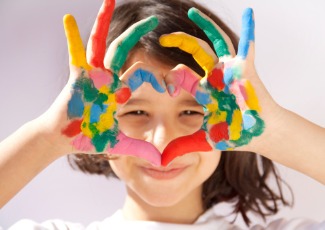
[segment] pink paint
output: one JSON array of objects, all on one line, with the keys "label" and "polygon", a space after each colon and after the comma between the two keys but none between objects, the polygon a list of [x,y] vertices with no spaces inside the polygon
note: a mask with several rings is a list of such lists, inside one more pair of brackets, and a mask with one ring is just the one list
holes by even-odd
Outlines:
[{"label": "pink paint", "polygon": [[127,155],[129,155],[142,158],[147,160],[154,165],[160,166],[161,162],[161,155],[159,151],[155,146],[148,142],[141,140],[131,138],[125,135],[121,132],[120,132],[117,137],[119,141],[112,149],[108,149],[107,151],[112,154]]},{"label": "pink paint", "polygon": [[101,69],[91,69],[93,70],[89,71],[90,78],[93,80],[94,84],[97,89],[100,89],[102,86],[111,84],[113,80],[112,74],[108,71],[104,71]]},{"label": "pink paint", "polygon": [[245,101],[247,101],[248,97],[246,91],[246,89],[243,83],[244,82],[240,82],[239,86],[240,90],[241,93]]},{"label": "pink paint", "polygon": [[177,96],[182,88],[186,91],[190,93],[191,95],[195,97],[199,80],[196,75],[189,70],[185,69],[178,69],[172,72],[172,74],[175,76],[176,81],[174,84],[175,90],[172,96]]},{"label": "pink paint", "polygon": [[245,100],[246,92],[246,90],[244,96],[242,93],[242,87],[243,87],[242,83],[238,80],[234,80],[230,87],[230,92],[236,96],[236,102],[240,108],[241,111],[243,111],[247,110],[246,102]]},{"label": "pink paint", "polygon": [[94,150],[92,143],[90,138],[83,135],[84,134],[80,134],[72,141],[72,145],[78,150],[89,152]]}]

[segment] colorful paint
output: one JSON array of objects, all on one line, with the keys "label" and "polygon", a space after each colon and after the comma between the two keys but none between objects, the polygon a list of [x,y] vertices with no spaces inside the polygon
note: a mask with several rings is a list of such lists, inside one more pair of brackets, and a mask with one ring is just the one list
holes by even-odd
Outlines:
[{"label": "colorful paint", "polygon": [[[206,59],[207,53],[202,47],[198,47],[200,42],[194,42],[192,36],[184,34],[171,34],[162,36],[160,40],[161,45],[167,47],[177,47],[182,50],[191,54],[202,68],[208,70],[207,66],[215,66],[206,72],[206,76],[202,79],[198,80],[200,77],[194,74],[190,69],[186,67],[179,69],[174,72],[175,81],[169,84],[169,88],[174,89],[169,91],[173,96],[177,94],[181,88],[192,94],[196,99],[198,103],[204,106],[206,111],[202,128],[207,134],[206,142],[210,142],[214,143],[214,148],[221,150],[230,150],[242,145],[246,145],[251,141],[253,137],[261,135],[264,129],[264,121],[260,118],[259,113],[261,110],[253,87],[249,81],[242,78],[242,70],[248,55],[250,45],[254,42],[254,21],[252,8],[244,11],[242,22],[243,22],[241,36],[237,56],[222,63],[217,64],[213,63],[213,58]],[[227,44],[221,33],[212,20],[195,8],[191,8],[188,13],[189,18],[203,30],[214,45],[215,51],[219,57],[228,56],[230,55]]]},{"label": "colorful paint", "polygon": [[[220,150],[226,150],[248,144],[254,136],[261,135],[264,129],[264,123],[259,115],[260,109],[256,95],[250,82],[241,78],[243,65],[248,55],[250,45],[254,40],[254,22],[251,10],[246,10],[243,17],[243,28],[237,57],[224,63],[215,63],[217,59],[204,50],[199,42],[193,37],[182,33],[163,36],[159,41],[164,47],[177,47],[191,54],[199,64],[206,71],[206,76],[202,80],[189,68],[181,68],[175,72],[174,82],[167,85],[168,92],[173,96],[177,95],[182,88],[190,92],[200,104],[204,106],[205,112],[204,123],[199,131],[191,135],[177,138],[169,143],[162,154],[152,144],[142,140],[137,140],[124,135],[119,129],[115,115],[118,104],[126,102],[134,91],[145,82],[150,83],[157,92],[164,92],[165,88],[160,84],[152,73],[142,69],[137,69],[129,79],[127,87],[123,87],[118,74],[126,59],[129,52],[139,39],[157,26],[158,20],[154,15],[133,25],[112,43],[108,50],[109,58],[105,57],[106,41],[110,22],[115,3],[109,0],[105,0],[99,13],[91,35],[88,53],[90,53],[89,64],[86,58],[86,53],[81,40],[76,22],[71,15],[65,16],[64,23],[67,38],[71,64],[80,69],[80,74],[73,85],[67,113],[69,124],[62,130],[62,134],[72,139],[72,144],[77,150],[89,152],[106,152],[112,154],[130,155],[143,158],[155,165],[168,165],[172,160],[189,152],[202,151],[211,151],[213,147]],[[230,55],[227,44],[213,22],[196,9],[191,9],[188,16],[202,28],[214,45],[215,51],[219,57]],[[104,58],[106,63],[108,62],[109,69],[104,69]]]},{"label": "colorful paint", "polygon": [[[116,110],[119,103],[125,103],[131,95],[131,90],[135,90],[138,85],[130,84],[131,88],[123,87],[119,79],[118,74],[126,59],[128,53],[138,41],[143,36],[152,30],[157,26],[158,22],[157,18],[153,16],[141,21],[130,27],[128,31],[117,38],[118,46],[109,53],[112,54],[112,63],[109,70],[104,68],[104,62],[106,47],[106,38],[108,34],[109,24],[114,8],[115,2],[110,0],[105,0],[97,17],[90,39],[88,52],[90,56],[88,65],[86,54],[75,19],[70,15],[64,16],[64,24],[68,45],[71,64],[79,69],[80,74],[73,85],[71,93],[71,98],[68,104],[68,108],[67,115],[70,121],[68,125],[62,130],[62,134],[73,139],[72,144],[77,150],[99,152],[106,152],[123,154],[128,153],[132,155],[143,157],[155,164],[160,164],[160,154],[152,145],[127,137],[120,132],[118,128],[118,123],[115,117]],[[142,81],[150,81],[156,90],[164,91],[156,81],[155,77],[146,72],[140,70],[132,80],[139,79],[139,75]],[[148,151],[141,151],[144,149]]]}]

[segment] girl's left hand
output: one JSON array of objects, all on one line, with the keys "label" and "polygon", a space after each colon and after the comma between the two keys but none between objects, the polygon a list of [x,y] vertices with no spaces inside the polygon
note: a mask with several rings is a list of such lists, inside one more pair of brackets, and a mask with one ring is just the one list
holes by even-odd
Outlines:
[{"label": "girl's left hand", "polygon": [[[209,45],[202,40],[187,34],[180,32],[164,35],[160,39],[161,45],[167,47],[177,47],[182,50],[191,54],[205,72],[207,74],[202,78],[188,67],[183,65],[176,66],[165,79],[169,93],[173,96],[177,95],[182,88],[194,96],[199,104],[203,105],[206,111],[204,122],[202,129],[206,131],[206,136],[207,140],[215,149],[224,150],[231,150],[233,149],[253,151],[256,141],[251,142],[255,137],[259,136],[273,125],[281,109],[272,98],[257,75],[254,63],[255,25],[253,11],[252,9],[246,9],[243,14],[242,21],[242,28],[237,55],[229,38],[211,19],[193,7],[188,13],[189,18],[203,30],[214,45],[215,52],[213,52]],[[262,137],[258,137],[257,141]]]}]

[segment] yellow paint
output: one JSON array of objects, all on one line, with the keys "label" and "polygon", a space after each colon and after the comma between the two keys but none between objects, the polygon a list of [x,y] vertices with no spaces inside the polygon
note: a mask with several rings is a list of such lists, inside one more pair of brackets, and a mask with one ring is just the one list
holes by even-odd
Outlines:
[{"label": "yellow paint", "polygon": [[[100,131],[98,132],[103,132],[108,130],[114,127],[114,123],[115,123],[114,119],[114,115],[117,109],[117,105],[115,95],[113,94],[109,94],[108,96],[108,100],[104,103],[108,105],[106,112],[104,114],[100,115],[100,118],[97,124],[97,129]],[[108,93],[108,88],[103,87],[99,90],[103,90],[103,92],[107,90]]]},{"label": "yellow paint", "polygon": [[83,45],[82,39],[81,39],[77,24],[73,16],[71,15],[65,15],[63,20],[65,32],[67,40],[70,59],[71,64],[75,66],[84,68],[85,69],[90,71],[91,67],[87,62],[85,49]]},{"label": "yellow paint", "polygon": [[254,89],[250,82],[251,81],[246,80],[244,83],[245,88],[247,96],[246,100],[245,98],[246,103],[249,108],[249,109],[258,111],[259,113],[261,110],[261,109],[259,105],[258,99],[257,97]]},{"label": "yellow paint", "polygon": [[186,34],[169,34],[161,37],[159,41],[162,46],[167,47],[177,47],[182,50],[188,53],[192,54],[193,57],[196,61],[202,68],[207,73],[211,72],[214,67],[214,61],[213,57],[204,50],[200,45],[197,38],[194,37]]},{"label": "yellow paint", "polygon": [[227,113],[224,111],[218,111],[218,104],[216,100],[214,103],[206,105],[206,108],[210,111],[216,111],[212,113],[207,122],[209,124],[218,124],[218,123],[226,121],[226,119]]},{"label": "yellow paint", "polygon": [[99,92],[104,94],[108,96],[109,96],[110,93],[108,92],[110,91],[108,86],[106,85],[102,86],[99,90]]},{"label": "yellow paint", "polygon": [[236,109],[233,114],[232,121],[232,122],[229,127],[230,134],[229,135],[230,140],[238,140],[240,137],[241,132],[242,128],[242,115],[240,110]]},{"label": "yellow paint", "polygon": [[90,109],[91,109],[90,105],[86,105],[84,109],[83,118],[83,122],[81,126],[82,133],[86,136],[90,138],[93,138],[93,134],[89,128],[90,120]]}]

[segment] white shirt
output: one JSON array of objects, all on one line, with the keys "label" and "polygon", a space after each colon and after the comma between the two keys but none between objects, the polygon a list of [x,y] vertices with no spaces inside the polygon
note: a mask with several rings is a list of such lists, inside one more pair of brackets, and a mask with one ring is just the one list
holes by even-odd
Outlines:
[{"label": "white shirt", "polygon": [[[178,224],[164,223],[152,221],[141,221],[127,220],[123,215],[122,210],[118,210],[114,215],[100,222],[94,222],[86,227],[79,224],[57,220],[51,220],[41,223],[40,224],[30,220],[21,220],[7,230],[109,230],[121,230],[125,229],[140,230],[210,230],[222,229],[231,230],[237,230],[242,229],[237,226],[230,223],[222,217],[216,215],[212,208],[200,216],[194,224]],[[321,223],[305,219],[293,219],[289,221],[282,219],[278,219],[265,226],[256,225],[250,228],[252,230],[259,230],[263,229],[272,230],[325,230],[325,221]]]}]

